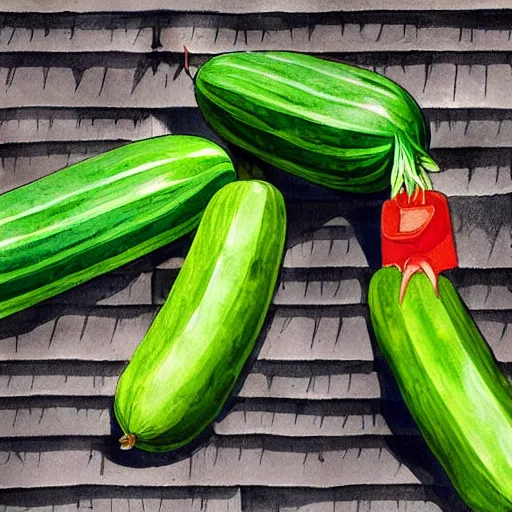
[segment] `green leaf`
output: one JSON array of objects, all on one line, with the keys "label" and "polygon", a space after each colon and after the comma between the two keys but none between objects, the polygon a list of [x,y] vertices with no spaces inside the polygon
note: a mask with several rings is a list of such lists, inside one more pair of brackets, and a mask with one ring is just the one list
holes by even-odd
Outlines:
[{"label": "green leaf", "polygon": [[436,162],[433,159],[422,156],[421,159],[421,165],[426,171],[431,172],[440,172],[440,169]]}]

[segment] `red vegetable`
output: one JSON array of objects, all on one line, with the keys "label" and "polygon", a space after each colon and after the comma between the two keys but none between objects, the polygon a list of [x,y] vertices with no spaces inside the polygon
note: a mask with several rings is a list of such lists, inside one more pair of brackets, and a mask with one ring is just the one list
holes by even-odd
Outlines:
[{"label": "red vegetable", "polygon": [[437,280],[440,272],[456,267],[458,263],[453,234],[450,213],[447,199],[445,195],[437,191],[417,189],[410,198],[405,190],[383,204],[381,218],[382,254],[382,263],[384,267],[396,265],[403,273],[402,284],[400,294],[401,303],[408,283],[412,275],[419,270],[423,270],[430,280],[437,294]]}]

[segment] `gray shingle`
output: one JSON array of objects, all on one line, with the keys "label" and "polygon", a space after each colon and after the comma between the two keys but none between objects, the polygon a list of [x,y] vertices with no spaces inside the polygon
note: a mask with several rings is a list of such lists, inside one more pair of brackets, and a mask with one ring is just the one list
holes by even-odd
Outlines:
[{"label": "gray shingle", "polygon": [[111,417],[109,409],[103,408],[60,406],[52,406],[48,404],[35,407],[25,407],[21,406],[2,410],[0,417],[0,437],[5,438],[58,436],[75,436],[85,437],[110,435],[110,427]]},{"label": "gray shingle", "polygon": [[8,84],[0,93],[0,108],[9,108],[35,106],[58,107],[111,107],[134,108],[182,107],[195,106],[192,80],[183,72],[173,81],[178,65],[160,64],[156,73],[146,73],[138,83],[134,79],[135,68],[127,67],[92,67],[86,70],[78,88],[71,68],[63,67],[50,67],[47,73],[40,67],[20,67],[9,73],[9,68],[0,68],[0,79]]},{"label": "gray shingle", "polygon": [[[327,23],[319,20],[308,27],[299,21],[294,27],[294,19],[289,20],[290,29],[284,27],[274,28],[275,17],[268,21],[264,35],[261,29],[247,29],[247,39],[226,23],[221,16],[199,14],[188,16],[189,26],[161,27],[160,40],[164,51],[181,53],[185,43],[193,54],[207,54],[245,50],[278,50],[319,53],[352,52],[406,52],[410,51],[437,52],[503,52],[512,50],[512,43],[508,36],[508,30],[469,28],[450,26],[416,26],[412,23],[365,23],[363,27],[356,23],[345,23],[342,27],[337,19]],[[4,26],[6,37],[0,41],[0,52],[93,52],[97,53],[110,52],[144,53],[150,50],[153,42],[151,26],[144,26],[144,20],[132,13],[130,26],[98,29],[92,29],[86,26],[64,27],[37,27],[32,28]],[[142,25],[140,30],[134,27],[135,21]],[[258,22],[265,27],[265,17]]]},{"label": "gray shingle", "polygon": [[84,306],[138,306],[151,305],[153,301],[152,296],[152,272],[133,273],[127,266],[127,272],[120,273],[118,270],[104,274],[94,279],[48,299],[48,303],[59,305],[68,305],[70,304]]},{"label": "gray shingle", "polygon": [[326,368],[316,371],[312,365],[302,364],[289,367],[282,374],[279,368],[273,374],[266,371],[260,373],[255,369],[247,377],[239,393],[239,397],[250,398],[282,398],[305,399],[371,399],[380,397],[380,388],[377,373],[373,372],[369,374],[359,373],[350,374],[339,373],[333,368]]},{"label": "gray shingle", "polygon": [[510,141],[512,134],[512,122],[508,117],[504,119],[499,120],[499,114],[498,112],[495,119],[468,119],[452,120],[448,119],[438,122],[431,122],[431,147],[435,149],[444,148],[454,148],[491,147],[495,148],[500,147],[510,147]]},{"label": "gray shingle", "polygon": [[490,165],[488,166],[478,166],[470,169],[466,167],[454,168],[430,175],[434,189],[441,191],[448,196],[480,196],[512,194],[512,176],[509,166]]},{"label": "gray shingle", "polygon": [[106,375],[71,375],[57,374],[29,375],[25,374],[21,375],[6,375],[0,375],[0,394],[1,398],[10,397],[70,396],[88,397],[91,396],[113,396],[119,375],[114,376]]},{"label": "gray shingle", "polygon": [[[4,476],[0,482],[0,488],[63,487],[73,485],[109,485],[133,487],[232,486],[241,485],[279,487],[286,486],[319,488],[358,485],[419,485],[420,481],[407,467],[400,463],[384,445],[372,443],[367,447],[347,448],[341,440],[294,440],[292,444],[284,440],[278,442],[245,436],[233,438],[217,438],[188,457],[168,465],[147,467],[142,471],[138,468],[123,466],[106,457],[93,441],[49,441],[44,444],[21,442],[9,442],[0,447],[0,455]],[[431,484],[433,480],[427,477],[422,484]]]},{"label": "gray shingle", "polygon": [[[382,501],[384,500],[377,501],[363,500],[358,502],[352,502],[352,510],[360,512],[401,512],[402,509],[411,512],[437,512],[441,510],[437,505],[431,502],[402,502]],[[344,503],[340,509],[343,510]],[[348,507],[347,511],[351,509]]]},{"label": "gray shingle", "polygon": [[496,316],[487,315],[483,315],[480,319],[477,316],[478,326],[482,334],[491,347],[497,360],[504,362],[512,361],[512,318],[500,318]]},{"label": "gray shingle", "polygon": [[[135,79],[136,66],[117,67],[107,62],[103,66],[96,64],[86,70],[78,88],[71,67],[49,67],[47,71],[37,67],[0,68],[0,79],[8,85],[0,91],[0,107],[12,108],[44,106],[48,107],[145,108],[196,107],[192,80],[183,72],[174,78],[178,70],[178,64],[161,63],[155,73],[145,73],[140,82]],[[479,64],[434,63],[425,86],[425,64],[413,64],[377,66],[375,70],[400,84],[411,93],[423,108],[436,109],[470,109],[474,108],[499,109],[509,108],[507,92],[512,85],[512,78],[509,64]]]},{"label": "gray shingle", "polygon": [[[327,364],[284,362],[278,364],[259,362],[252,366],[250,372],[245,378],[238,395],[244,398],[273,398],[323,400],[330,399],[372,399],[380,397],[380,387],[376,373],[348,373],[346,369],[333,362]],[[23,371],[18,370],[21,365],[3,368],[4,375],[0,375],[0,397],[33,397],[52,396],[80,397],[113,396],[122,365],[117,365],[112,372],[109,366],[106,375],[100,366],[84,372],[77,373],[68,366],[59,370],[58,366],[48,373],[34,374],[35,368],[30,366]]]},{"label": "gray shingle", "polygon": [[[221,6],[212,0],[202,0],[191,5],[184,0],[174,2],[171,9],[168,3],[163,0],[152,0],[143,4],[134,0],[126,0],[122,6],[114,0],[94,0],[79,6],[71,0],[47,2],[43,5],[36,0],[8,0],[3,9],[7,12],[73,12],[77,13],[90,12],[112,12],[121,11],[140,12],[158,10],[198,12],[205,11],[215,11],[223,13],[298,12],[306,12],[359,11],[376,11],[397,10],[405,11],[446,10],[446,3],[442,0],[431,0],[428,4],[420,5],[408,5],[399,0],[367,0],[363,2],[356,0],[348,0],[344,3],[342,9],[336,0],[323,0],[315,2],[314,7],[306,0],[298,0],[293,3],[293,10],[287,1],[281,0],[270,3],[265,0],[257,0],[248,5],[241,6],[232,1],[223,2]],[[507,8],[509,5],[506,0],[474,0],[470,5],[454,3],[450,5],[450,9],[455,11],[464,10],[482,10]]]},{"label": "gray shingle", "polygon": [[143,338],[155,314],[155,310],[140,308],[131,309],[115,308],[105,309],[99,308],[87,313],[62,312],[60,316],[51,315],[47,320],[37,321],[30,330],[24,333],[8,335],[3,339],[0,354],[1,360],[53,360],[58,359],[127,361]]},{"label": "gray shingle", "polygon": [[327,360],[338,360],[373,361],[373,355],[365,317],[349,311],[344,315],[343,310],[335,311],[325,311],[287,310],[282,308],[278,308],[273,318],[271,326],[259,354],[259,359],[272,360],[308,360],[312,359]]},{"label": "gray shingle", "polygon": [[509,284],[498,285],[478,284],[466,284],[468,285],[459,286],[458,290],[462,299],[470,309],[493,310],[508,310],[512,308],[512,290]]},{"label": "gray shingle", "polygon": [[48,29],[32,24],[33,28],[3,26],[2,31],[8,35],[0,40],[0,52],[28,52],[32,51],[45,52],[100,52],[105,51],[128,52],[145,52],[152,47],[152,27],[144,27],[140,29],[131,27],[110,30],[106,29],[101,30],[84,27],[53,27]]},{"label": "gray shingle", "polygon": [[285,281],[281,281],[274,297],[274,304],[281,306],[298,305],[312,305],[316,306],[321,305],[337,305],[360,304],[363,302],[363,292],[361,284],[358,279],[347,279],[345,280],[317,280],[307,281],[303,280]]},{"label": "gray shingle", "polygon": [[6,503],[5,512],[21,512],[27,510],[39,512],[71,512],[75,511],[114,512],[197,512],[207,510],[211,512],[241,512],[241,493],[239,488],[210,488],[206,489],[190,488],[150,488],[130,489],[129,493],[122,487],[112,488],[99,486],[91,488],[67,488],[58,490],[50,489],[15,491],[6,492],[0,499],[0,510],[4,510],[1,503]]},{"label": "gray shingle", "polygon": [[4,143],[30,143],[52,141],[99,141],[103,140],[110,141],[130,141],[168,134],[169,130],[163,123],[151,115],[146,115],[142,120],[128,118],[101,117],[95,119],[91,116],[86,118],[80,118],[80,113],[66,117],[52,116],[45,116],[40,119],[36,118],[22,119],[6,119],[0,125],[0,140]]},{"label": "gray shingle", "polygon": [[[22,331],[17,335],[12,331],[1,336],[0,361],[116,361],[122,363],[129,360],[136,347],[142,340],[155,314],[155,309],[94,308],[89,312],[62,312],[61,316],[34,324],[26,333]],[[318,361],[372,362],[374,358],[367,322],[368,313],[365,306],[358,310],[311,310],[298,308],[294,310],[277,308],[258,354],[259,360],[271,362],[288,361]],[[510,312],[511,306],[505,303],[506,297],[498,297],[498,288],[491,288],[486,302],[488,288],[483,285],[475,285],[461,289],[469,304],[489,307],[487,311],[473,311],[473,318],[500,362],[512,362],[512,353],[508,341],[512,333]],[[488,305],[496,307],[496,312]]]},{"label": "gray shingle", "polygon": [[[389,500],[364,500],[342,501],[324,501],[313,503],[308,503],[306,510],[309,512],[400,512],[404,511],[413,512],[440,512],[441,510],[435,503],[429,502],[419,502],[400,500],[393,501]],[[305,509],[302,505],[295,506],[286,506],[277,510],[285,510],[288,512],[299,512]],[[260,512],[264,509],[255,509]]]},{"label": "gray shingle", "polygon": [[376,510],[380,512],[448,512],[471,512],[461,502],[456,500],[441,488],[426,486],[421,487],[405,486],[381,486],[379,487],[367,487],[363,490],[358,487],[353,488],[321,489],[299,489],[249,488],[243,490],[244,504],[247,512],[270,512],[281,511],[300,512],[304,511],[319,512],[359,512],[363,511],[368,512]]},{"label": "gray shingle", "polygon": [[498,196],[465,198],[455,197],[450,199],[450,208],[456,245],[459,258],[459,266],[470,268],[512,268],[512,194]]},{"label": "gray shingle", "polygon": [[319,229],[307,235],[308,240],[298,243],[288,248],[285,254],[283,264],[283,268],[309,268],[346,266],[347,267],[368,267],[367,260],[357,239],[354,235],[354,231],[349,221],[341,217],[337,217],[327,222]]},{"label": "gray shingle", "polygon": [[[305,436],[309,437],[326,436],[384,436],[391,435],[391,431],[382,415],[378,414],[337,414],[329,411],[327,404],[324,408],[325,414],[318,414],[318,410],[309,412],[307,408],[301,407],[302,411],[297,413],[292,410],[284,411],[276,404],[276,410],[246,410],[243,403],[234,407],[226,417],[214,425],[215,432],[220,435],[248,435],[255,434],[277,436]],[[403,433],[414,433],[412,431]]]},{"label": "gray shingle", "polygon": [[[381,413],[365,413],[364,409],[370,410],[375,405],[368,403],[334,404],[330,401],[319,402],[281,403],[277,400],[267,401],[262,404],[256,400],[247,400],[236,404],[223,417],[213,424],[214,433],[223,436],[233,436],[256,435],[294,437],[354,437],[354,446],[358,443],[357,436],[390,436],[392,431]],[[0,419],[0,437],[8,439],[28,437],[94,437],[111,435],[111,422],[115,421],[111,408],[91,400],[75,400],[74,405],[67,396],[61,405],[58,399],[42,398],[35,402],[18,400],[9,404],[2,412]],[[402,435],[419,435],[415,427],[398,429],[394,425],[393,432]],[[359,414],[349,409],[363,408]]]},{"label": "gray shingle", "polygon": [[[361,494],[356,491],[352,493],[345,493],[339,490],[323,491],[290,490],[286,489],[275,492],[266,492],[250,489],[246,493],[247,512],[269,512],[273,511],[300,512],[304,511],[313,512],[441,512],[441,508],[433,500],[439,501],[434,497],[422,496],[422,492],[409,489],[407,491],[389,488],[389,491],[380,494],[390,494],[381,498],[374,498],[362,499]],[[401,498],[401,494],[405,494],[405,498]]]}]

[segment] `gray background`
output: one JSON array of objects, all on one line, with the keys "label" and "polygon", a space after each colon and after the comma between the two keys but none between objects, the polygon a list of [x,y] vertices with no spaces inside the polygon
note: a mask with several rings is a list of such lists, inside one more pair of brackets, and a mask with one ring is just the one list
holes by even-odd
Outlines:
[{"label": "gray background", "polygon": [[[287,196],[289,223],[288,245],[279,287],[257,350],[221,416],[199,441],[178,453],[156,456],[135,451],[120,453],[111,409],[116,380],[167,294],[186,253],[190,238],[22,313],[0,321],[0,509],[171,511],[432,512],[465,510],[410,419],[385,365],[379,359],[369,324],[366,300],[368,281],[379,264],[379,213],[385,194],[359,198],[322,191],[269,168],[268,176]],[[444,172],[433,177],[436,188],[449,195],[461,268],[449,273],[506,373],[511,373],[512,351],[512,207],[512,2],[435,0],[418,5],[397,0],[295,1],[250,1],[58,1],[0,0],[0,192],[10,190],[72,163],[132,140],[168,133],[201,134],[213,138],[195,105],[192,82],[183,71],[183,44],[189,47],[193,72],[212,55],[224,51],[274,49],[302,51],[368,67],[394,79],[410,91],[424,109],[431,128],[433,153]]]}]

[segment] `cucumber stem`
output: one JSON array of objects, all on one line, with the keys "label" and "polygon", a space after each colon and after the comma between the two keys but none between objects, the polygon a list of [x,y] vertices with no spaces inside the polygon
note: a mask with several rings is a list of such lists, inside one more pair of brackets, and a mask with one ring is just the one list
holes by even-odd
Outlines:
[{"label": "cucumber stem", "polygon": [[186,45],[183,46],[184,50],[184,70],[187,75],[190,78],[194,81],[194,78],[191,73],[190,68],[190,53]]},{"label": "cucumber stem", "polygon": [[127,450],[131,449],[135,446],[136,440],[136,436],[133,434],[129,434],[122,436],[119,440],[119,441],[121,445],[121,450]]}]

